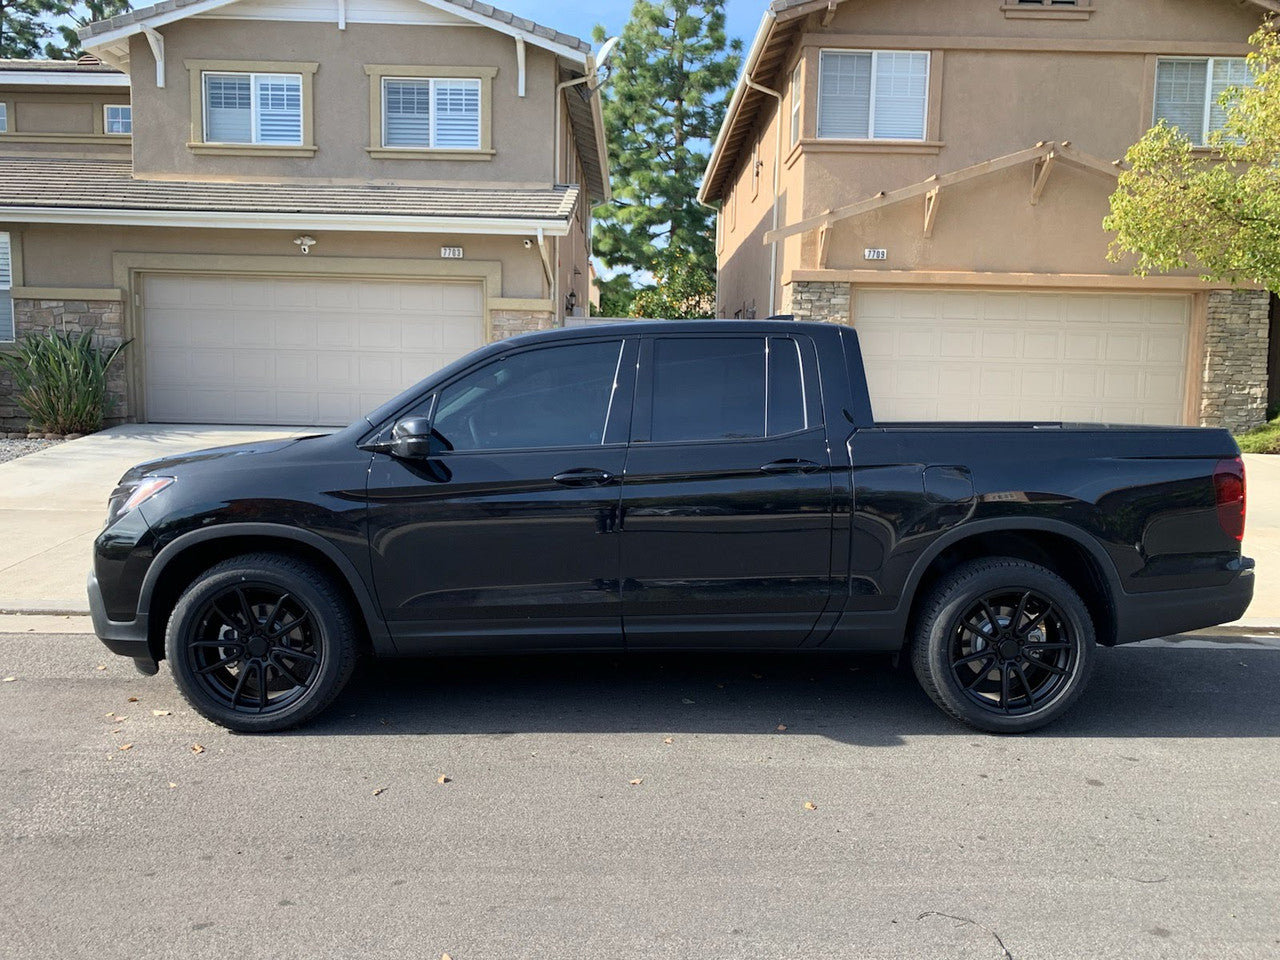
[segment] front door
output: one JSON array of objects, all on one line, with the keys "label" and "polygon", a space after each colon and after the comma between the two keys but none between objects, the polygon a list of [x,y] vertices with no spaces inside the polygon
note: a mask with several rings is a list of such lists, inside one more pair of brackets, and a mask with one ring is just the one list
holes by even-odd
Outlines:
[{"label": "front door", "polygon": [[810,634],[831,596],[832,484],[813,343],[806,337],[671,335],[642,340],[632,441],[623,487],[622,556],[624,630],[628,647],[798,646]]},{"label": "front door", "polygon": [[382,611],[402,652],[450,649],[546,647],[579,648],[621,644],[618,513],[634,376],[622,377],[621,370],[635,368],[636,342],[616,337],[532,347],[500,356],[446,384],[407,416],[431,416],[438,447],[431,459],[403,460],[376,453],[369,477],[369,537],[376,586]]}]

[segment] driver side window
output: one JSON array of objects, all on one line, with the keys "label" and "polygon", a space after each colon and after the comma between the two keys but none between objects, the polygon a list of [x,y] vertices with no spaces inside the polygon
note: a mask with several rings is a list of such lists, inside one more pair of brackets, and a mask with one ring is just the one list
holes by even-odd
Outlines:
[{"label": "driver side window", "polygon": [[603,443],[610,406],[617,384],[622,340],[552,346],[509,355],[482,366],[440,392],[432,428],[455,451],[544,448],[595,445]]}]

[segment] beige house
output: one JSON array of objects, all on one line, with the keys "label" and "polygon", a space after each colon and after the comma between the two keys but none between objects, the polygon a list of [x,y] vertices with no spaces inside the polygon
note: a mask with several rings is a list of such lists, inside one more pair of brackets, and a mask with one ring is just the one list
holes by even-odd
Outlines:
[{"label": "beige house", "polygon": [[[133,340],[114,384],[117,420],[291,424],[345,424],[418,379],[489,340],[556,325],[585,311],[590,298],[590,209],[610,194],[595,61],[588,43],[471,0],[169,0],[82,30],[93,63],[0,62],[0,341],[51,328],[97,330],[108,341]],[[8,384],[0,381],[0,430],[22,425]]]},{"label": "beige house", "polygon": [[1267,292],[1202,283],[1195,275],[1138,277],[1106,257],[1110,239],[1101,226],[1125,150],[1161,117],[1200,141],[1223,120],[1216,95],[1247,78],[1247,38],[1280,3],[1262,0],[779,0],[767,9],[715,145],[700,198],[718,205],[719,309],[723,316],[763,317],[774,313],[851,323],[859,330],[878,418],[889,420],[970,419],[1077,420],[1246,427],[1261,423],[1268,399],[1268,343],[1275,378],[1276,324]]}]

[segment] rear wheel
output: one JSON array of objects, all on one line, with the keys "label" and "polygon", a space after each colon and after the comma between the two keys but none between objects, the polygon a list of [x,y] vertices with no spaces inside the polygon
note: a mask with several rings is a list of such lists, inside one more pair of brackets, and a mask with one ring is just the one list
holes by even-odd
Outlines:
[{"label": "rear wheel", "polygon": [[939,707],[960,722],[991,732],[1024,732],[1046,725],[1065,712],[1084,690],[1092,670],[1096,645],[1094,629],[1087,607],[1073,588],[1053,572],[1024,560],[999,558],[967,562],[937,582],[921,608],[912,640],[912,666],[923,688]]},{"label": "rear wheel", "polygon": [[328,706],[346,685],[356,662],[355,624],[341,592],[330,577],[304,561],[275,554],[256,554],[232,558],[203,573],[181,596],[170,619],[166,637],[166,656],[178,686],[189,703],[206,718],[230,729],[247,732],[283,730],[306,722]]}]

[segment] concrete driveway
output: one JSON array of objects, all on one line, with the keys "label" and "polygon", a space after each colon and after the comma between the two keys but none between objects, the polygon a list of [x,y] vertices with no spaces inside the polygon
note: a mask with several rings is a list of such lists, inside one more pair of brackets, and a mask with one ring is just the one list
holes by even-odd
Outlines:
[{"label": "concrete driveway", "polygon": [[121,475],[137,462],[194,450],[276,437],[325,432],[333,428],[192,426],[186,425],[122,425],[0,465],[0,612],[88,614],[85,583],[91,562],[91,544],[103,526],[108,496]]},{"label": "concrete driveway", "polygon": [[[0,465],[0,542],[5,548],[0,558],[0,613],[88,614],[84,582],[89,569],[91,544],[103,524],[107,499],[121,473],[140,461],[198,449],[276,437],[325,432],[333,428],[123,425]],[[1245,553],[1258,559],[1258,592],[1242,626],[1274,626],[1280,624],[1280,456],[1246,456],[1249,490]]]}]

